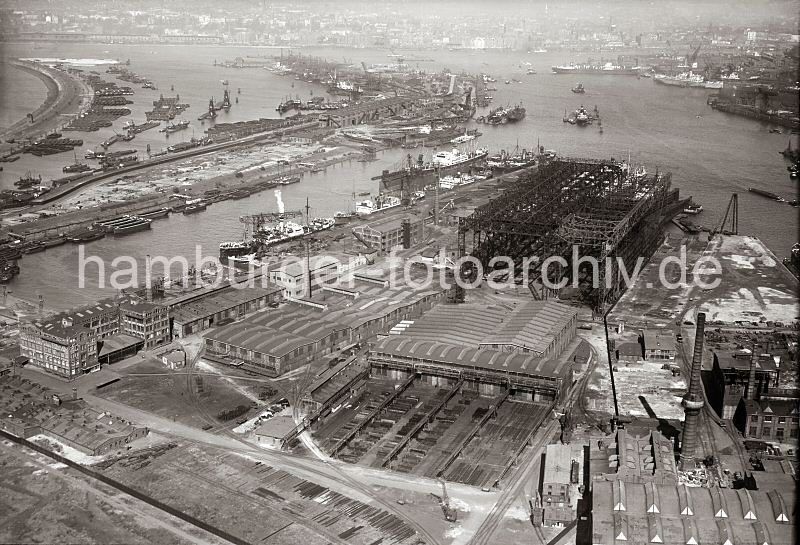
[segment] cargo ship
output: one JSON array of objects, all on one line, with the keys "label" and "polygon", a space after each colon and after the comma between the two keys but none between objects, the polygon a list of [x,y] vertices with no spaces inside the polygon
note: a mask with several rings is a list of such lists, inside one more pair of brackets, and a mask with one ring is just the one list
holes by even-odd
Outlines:
[{"label": "cargo ship", "polygon": [[748,191],[766,198],[781,202],[785,202],[785,199],[771,192],[755,188],[749,187]]},{"label": "cargo ship", "polygon": [[257,248],[257,244],[253,241],[242,240],[240,241],[227,241],[219,244],[219,253],[220,261],[230,257],[237,257],[253,253]]},{"label": "cargo ship", "polygon": [[553,66],[551,68],[552,72],[556,74],[585,74],[608,75],[626,75],[635,76],[639,74],[639,69],[635,67],[628,67],[616,65],[611,62],[607,62],[603,64],[584,64],[578,65],[574,64]]},{"label": "cargo ship", "polygon": [[370,200],[369,199],[357,202],[355,210],[357,215],[364,216],[382,212],[397,207],[401,205],[401,199],[397,197],[389,195],[378,195],[374,201]]},{"label": "cargo ship", "polygon": [[419,154],[416,163],[408,154],[406,166],[393,171],[384,170],[381,175],[371,178],[381,182],[380,187],[382,192],[411,192],[424,189],[425,186],[434,184],[439,177],[464,172],[468,173],[472,170],[482,165],[488,155],[488,150],[484,148],[478,148],[473,151],[463,152],[456,149],[451,152],[443,151],[436,154],[430,161],[426,161],[423,154]]}]

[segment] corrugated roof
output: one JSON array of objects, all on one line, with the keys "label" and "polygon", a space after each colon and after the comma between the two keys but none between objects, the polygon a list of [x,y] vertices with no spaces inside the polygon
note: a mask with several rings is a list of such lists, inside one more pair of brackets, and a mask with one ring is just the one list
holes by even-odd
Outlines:
[{"label": "corrugated roof", "polygon": [[545,360],[531,353],[507,352],[478,348],[470,348],[432,341],[419,340],[404,334],[391,336],[381,341],[374,347],[373,352],[427,360],[455,366],[475,367],[504,373],[511,372],[534,376],[565,377],[568,371],[567,366],[555,360]]}]

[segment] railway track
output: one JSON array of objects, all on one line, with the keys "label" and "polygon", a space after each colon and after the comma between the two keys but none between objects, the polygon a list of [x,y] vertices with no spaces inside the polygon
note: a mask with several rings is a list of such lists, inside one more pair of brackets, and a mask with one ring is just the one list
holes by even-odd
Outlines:
[{"label": "railway track", "polygon": [[[330,472],[294,462],[295,458],[290,454],[279,452],[266,452],[248,444],[230,430],[228,425],[220,423],[203,408],[194,389],[193,380],[195,366],[202,356],[202,351],[187,364],[186,385],[190,401],[198,411],[198,415],[212,426],[207,432],[225,436],[231,440],[242,445],[241,450],[234,447],[228,450],[234,450],[252,455],[254,454],[263,456],[269,454],[268,459],[275,457],[272,462],[282,467],[291,467],[295,469],[311,473],[324,478],[330,479],[360,492],[387,511],[393,514],[404,521],[417,532],[427,545],[435,545],[439,543],[438,539],[415,521],[397,510],[392,503],[376,497],[373,490],[369,487],[363,485],[324,458],[317,458],[331,470]],[[203,441],[191,441],[201,445]]]},{"label": "railway track", "polygon": [[[538,446],[527,454],[523,463],[524,470],[520,470],[511,480],[507,487],[493,507],[489,514],[469,541],[470,545],[487,545],[493,543],[492,539],[493,535],[502,522],[506,512],[519,496],[522,489],[529,479],[534,478],[531,474],[538,465],[533,463],[541,454],[560,428],[559,420],[550,420],[548,424],[537,432],[538,441],[534,441]],[[591,373],[587,370],[578,383],[574,384],[570,393],[565,402],[565,406],[573,406],[576,396],[582,396],[585,391]],[[539,528],[537,533],[544,544],[545,540],[542,530]]]}]

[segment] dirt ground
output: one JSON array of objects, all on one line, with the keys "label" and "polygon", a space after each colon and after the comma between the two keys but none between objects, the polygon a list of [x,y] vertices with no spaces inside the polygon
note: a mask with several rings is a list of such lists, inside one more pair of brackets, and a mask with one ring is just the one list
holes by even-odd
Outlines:
[{"label": "dirt ground", "polygon": [[4,476],[0,481],[0,543],[66,543],[99,544],[118,543],[147,545],[153,543],[166,544],[223,543],[201,532],[177,526],[175,533],[155,521],[169,516],[126,496],[121,498],[112,488],[88,480],[83,476],[31,451],[25,451],[5,440],[0,442],[0,472]]}]

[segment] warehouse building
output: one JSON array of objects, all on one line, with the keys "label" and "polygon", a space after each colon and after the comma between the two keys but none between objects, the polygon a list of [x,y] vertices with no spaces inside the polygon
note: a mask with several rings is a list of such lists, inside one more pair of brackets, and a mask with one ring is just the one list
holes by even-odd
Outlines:
[{"label": "warehouse building", "polygon": [[569,307],[552,301],[529,301],[512,309],[479,305],[438,305],[421,317],[406,324],[393,335],[379,342],[371,349],[369,359],[373,373],[399,378],[412,372],[422,374],[424,380],[438,384],[464,379],[466,387],[478,390],[482,395],[496,395],[508,388],[516,400],[552,402],[562,398],[572,381],[572,364],[559,358],[576,337],[577,312]]},{"label": "warehouse building", "polygon": [[387,332],[396,324],[405,319],[417,317],[430,308],[443,297],[443,291],[412,288],[403,285],[388,287],[383,279],[357,276],[353,283],[354,288],[323,287],[310,298],[292,299],[286,306],[248,317],[237,323],[221,327],[205,335],[205,348],[211,354],[243,361],[246,369],[271,376],[277,376],[303,365],[331,352]]},{"label": "warehouse building", "polygon": [[575,339],[577,328],[577,311],[570,307],[554,301],[532,301],[522,303],[511,309],[505,307],[471,304],[449,305],[439,305],[405,329],[405,334],[420,339],[491,350],[530,353],[542,358],[557,356]]},{"label": "warehouse building", "polygon": [[282,299],[282,288],[275,286],[262,287],[258,285],[244,289],[238,289],[227,285],[219,288],[203,290],[199,293],[194,292],[166,302],[170,309],[172,335],[176,338],[182,338],[192,334],[198,333],[222,322],[240,318],[278,302]]},{"label": "warehouse building", "polygon": [[463,379],[465,388],[477,390],[483,395],[497,395],[508,388],[512,393],[512,397],[518,400],[550,402],[563,398],[572,381],[572,370],[569,363],[553,359],[544,359],[532,354],[482,349],[430,341],[418,340],[403,334],[382,339],[370,349],[369,359],[372,374],[389,376],[395,379],[400,379],[413,373],[422,375],[422,379],[442,386]]}]

